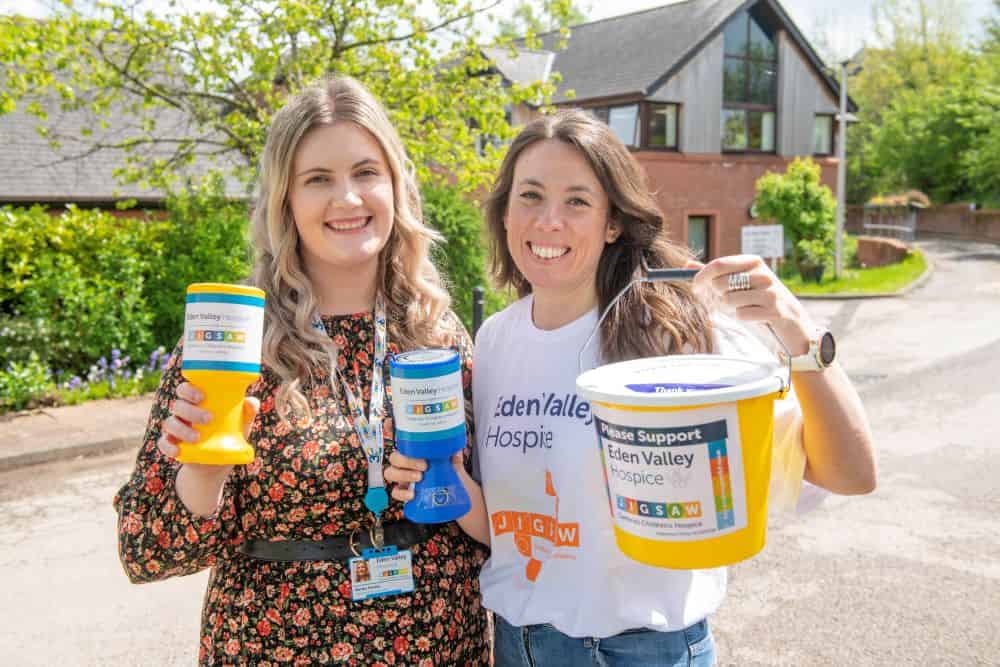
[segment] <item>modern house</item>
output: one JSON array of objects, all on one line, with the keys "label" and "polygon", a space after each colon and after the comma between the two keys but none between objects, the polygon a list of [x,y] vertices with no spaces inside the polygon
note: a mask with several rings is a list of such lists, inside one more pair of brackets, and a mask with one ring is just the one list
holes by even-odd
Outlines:
[{"label": "modern house", "polygon": [[[740,252],[742,226],[756,223],[751,211],[757,179],[768,171],[783,171],[795,156],[811,156],[821,165],[823,182],[835,190],[837,161],[833,158],[839,101],[839,85],[827,75],[822,62],[777,0],[687,0],[661,7],[575,26],[565,48],[558,51],[559,33],[541,35],[542,50],[521,49],[517,58],[491,51],[496,69],[511,82],[529,81],[556,71],[563,77],[553,101],[559,107],[582,107],[607,122],[643,165],[668,221],[671,237],[685,241],[705,259]],[[516,124],[538,112],[530,108],[514,109],[511,117]],[[849,113],[858,110],[849,100]]]}]

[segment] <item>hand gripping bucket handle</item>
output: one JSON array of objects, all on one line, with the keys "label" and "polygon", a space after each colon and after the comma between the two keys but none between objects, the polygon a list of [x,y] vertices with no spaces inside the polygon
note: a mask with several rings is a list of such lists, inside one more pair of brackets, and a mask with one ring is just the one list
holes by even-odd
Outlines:
[{"label": "hand gripping bucket handle", "polygon": [[[644,282],[654,283],[659,282],[692,280],[697,273],[698,269],[649,269],[645,275],[632,280],[615,296],[601,314],[597,323],[578,354],[578,372],[583,373],[583,355],[599,331],[603,322],[622,296],[635,285]],[[764,323],[780,346],[784,353],[787,369],[787,377],[782,379],[782,387],[779,396],[785,396],[790,389],[791,383],[792,364],[790,351],[770,323]]]}]

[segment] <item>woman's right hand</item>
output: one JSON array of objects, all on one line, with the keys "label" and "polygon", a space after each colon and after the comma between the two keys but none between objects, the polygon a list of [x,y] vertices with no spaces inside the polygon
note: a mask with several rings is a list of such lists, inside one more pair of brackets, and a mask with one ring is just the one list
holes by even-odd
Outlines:
[{"label": "woman's right hand", "polygon": [[[203,517],[212,516],[220,506],[223,486],[234,466],[184,463],[179,470],[175,481],[177,494],[181,501],[193,514]],[[212,414],[198,406],[205,398],[203,392],[190,383],[182,383],[177,389],[170,416],[163,422],[161,435],[157,443],[158,450],[173,460],[179,452],[178,442],[198,442],[200,435],[193,425],[210,423]],[[245,398],[243,405],[243,419],[244,437],[249,437],[250,428],[259,409],[259,401],[255,398]]]},{"label": "woman's right hand", "polygon": [[[201,434],[194,428],[194,424],[208,424],[212,418],[211,413],[197,406],[206,398],[202,391],[192,384],[186,382],[178,385],[170,416],[163,422],[161,435],[156,445],[164,455],[170,458],[175,458],[179,452],[178,442],[197,443]],[[249,438],[250,429],[259,409],[259,399],[249,397],[243,400],[243,423],[244,437]],[[210,467],[231,469],[233,466],[212,466]]]}]

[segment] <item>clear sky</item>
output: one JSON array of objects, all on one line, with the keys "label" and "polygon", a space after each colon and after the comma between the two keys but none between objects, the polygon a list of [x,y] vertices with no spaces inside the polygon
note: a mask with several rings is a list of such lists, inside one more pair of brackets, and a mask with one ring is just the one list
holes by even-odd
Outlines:
[{"label": "clear sky", "polygon": [[[822,46],[838,59],[850,56],[866,43],[872,44],[874,36],[871,8],[872,0],[779,0],[800,29],[817,47]],[[595,20],[669,4],[674,0],[576,0],[583,6],[590,5],[588,19]],[[967,27],[965,32],[972,37],[980,37],[982,22],[993,13],[993,0],[950,0],[965,10]],[[0,13],[10,13],[14,11],[33,16],[42,16],[53,0],[0,0]],[[203,0],[180,0],[180,4],[200,8],[212,3]],[[516,0],[505,0],[496,11],[509,13]],[[147,0],[147,5],[167,4],[161,0]],[[482,4],[487,4],[488,0],[481,0]]]}]

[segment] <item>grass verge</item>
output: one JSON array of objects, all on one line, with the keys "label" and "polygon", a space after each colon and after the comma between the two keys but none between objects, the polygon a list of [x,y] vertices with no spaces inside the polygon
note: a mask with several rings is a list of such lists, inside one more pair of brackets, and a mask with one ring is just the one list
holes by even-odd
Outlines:
[{"label": "grass verge", "polygon": [[797,295],[869,294],[890,293],[900,290],[918,279],[927,269],[927,261],[919,249],[911,249],[910,254],[900,263],[880,267],[861,269],[845,269],[840,279],[824,278],[822,283],[804,282],[797,273],[782,276],[782,280],[791,291]]}]

